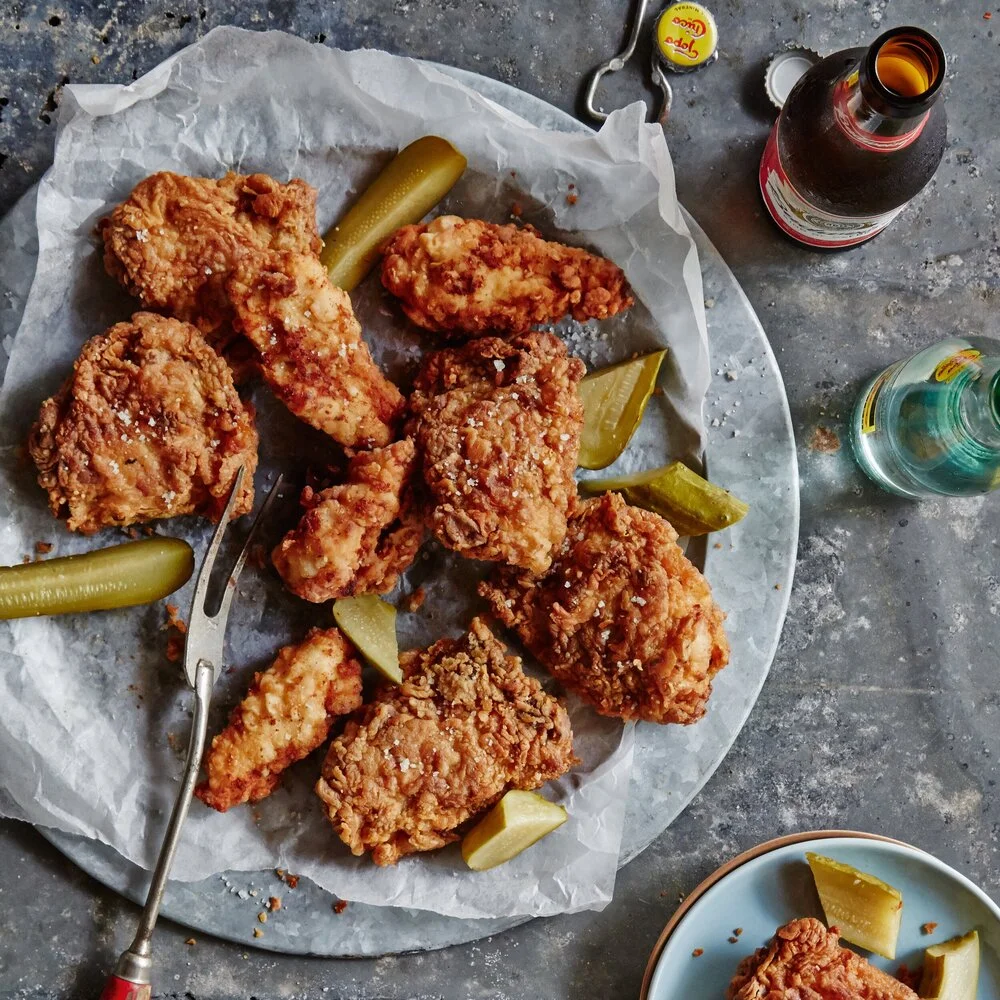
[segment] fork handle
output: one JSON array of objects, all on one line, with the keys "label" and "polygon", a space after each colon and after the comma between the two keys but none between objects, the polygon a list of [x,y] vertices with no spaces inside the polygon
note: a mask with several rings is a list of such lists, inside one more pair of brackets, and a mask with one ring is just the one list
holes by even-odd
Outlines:
[{"label": "fork handle", "polygon": [[100,996],[100,1000],[151,1000],[151,985],[132,982],[113,974],[108,979]]}]

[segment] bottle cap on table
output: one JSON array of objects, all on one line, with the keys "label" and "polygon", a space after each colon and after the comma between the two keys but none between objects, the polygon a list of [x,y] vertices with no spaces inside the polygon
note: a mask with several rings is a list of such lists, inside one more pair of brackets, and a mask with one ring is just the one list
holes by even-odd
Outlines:
[{"label": "bottle cap on table", "polygon": [[768,65],[765,77],[765,87],[769,99],[779,111],[783,106],[791,90],[805,72],[820,61],[820,56],[814,51],[804,48],[793,48],[775,55]]},{"label": "bottle cap on table", "polygon": [[718,29],[712,13],[702,4],[695,2],[682,2],[669,5],[658,17],[655,27],[655,37],[656,51],[660,65],[673,72],[685,72],[699,68],[718,57]]}]

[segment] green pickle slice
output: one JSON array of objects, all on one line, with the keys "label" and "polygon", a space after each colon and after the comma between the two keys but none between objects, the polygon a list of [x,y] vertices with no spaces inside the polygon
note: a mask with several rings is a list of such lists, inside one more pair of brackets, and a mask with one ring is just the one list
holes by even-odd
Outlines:
[{"label": "green pickle slice", "polygon": [[398,642],[396,632],[396,608],[374,595],[364,595],[337,599],[333,606],[333,615],[337,624],[366,660],[386,679],[397,684],[403,683],[403,676],[399,663]]},{"label": "green pickle slice", "polygon": [[578,465],[586,469],[595,470],[605,468],[621,455],[641,421],[648,401],[656,385],[657,376],[667,351],[663,350],[614,365],[587,375],[580,383],[579,390],[584,408],[584,424],[582,429]]},{"label": "green pickle slice", "polygon": [[976,1000],[979,974],[980,950],[978,933],[974,929],[966,934],[926,948],[922,975],[918,996],[932,1000]]},{"label": "green pickle slice", "polygon": [[567,818],[566,808],[545,799],[536,793],[522,790],[510,790],[464,838],[462,844],[462,856],[469,868],[476,871],[484,871],[510,860],[564,823]]},{"label": "green pickle slice", "polygon": [[611,491],[621,492],[629,502],[659,514],[669,521],[680,536],[697,536],[724,529],[740,521],[749,512],[749,506],[722,488],[709,482],[679,461],[667,466],[632,475],[614,478],[581,480],[580,486],[585,492],[593,494]]},{"label": "green pickle slice", "polygon": [[0,567],[0,620],[46,615],[107,610],[151,603],[167,596],[184,585],[194,572],[194,554],[190,545],[179,538],[156,537],[113,546],[83,554],[55,558],[16,566]]},{"label": "green pickle slice", "polygon": [[382,245],[400,227],[418,222],[447,194],[465,170],[467,159],[446,140],[437,136],[424,136],[404,148],[385,168],[337,224],[326,233],[320,259],[327,268],[332,283],[350,293],[368,274],[379,258]]}]

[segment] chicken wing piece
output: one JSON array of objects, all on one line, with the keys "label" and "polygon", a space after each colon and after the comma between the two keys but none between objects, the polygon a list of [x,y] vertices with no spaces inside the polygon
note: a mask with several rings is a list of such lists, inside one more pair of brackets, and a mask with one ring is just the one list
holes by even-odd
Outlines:
[{"label": "chicken wing piece", "polygon": [[583,420],[578,384],[586,370],[582,362],[568,356],[563,341],[551,334],[534,332],[510,339],[480,338],[459,348],[440,350],[428,356],[411,395],[412,429],[422,461],[423,476],[429,495],[427,520],[440,543],[470,558],[511,563],[536,573],[545,571],[565,534],[567,515],[576,501],[575,469]]},{"label": "chicken wing piece", "polygon": [[394,424],[403,407],[403,398],[377,367],[363,339],[347,293],[330,283],[325,267],[314,257],[292,252],[246,255],[236,267],[227,288],[236,311],[237,325],[260,353],[262,374],[279,399],[300,419],[324,432],[346,447],[361,448],[387,445],[392,440]]},{"label": "chicken wing piece", "polygon": [[104,260],[107,271],[146,307],[198,325],[217,349],[223,349],[232,337],[232,310],[224,285],[235,262],[246,250],[290,250],[317,256],[322,246],[316,223],[316,190],[298,178],[284,185],[265,174],[242,175],[230,172],[219,180],[160,172],[145,179],[99,225],[105,248]]},{"label": "chicken wing piece", "polygon": [[520,659],[509,655],[482,620],[476,618],[461,639],[442,639],[425,650],[404,654],[400,661],[406,678],[401,686],[386,685],[331,745],[316,790],[338,835],[356,856],[370,850],[375,864],[390,865],[406,854],[434,849],[458,839],[456,828],[493,804],[510,788],[534,789],[566,772],[575,762],[569,718],[565,708],[522,671]]},{"label": "chicken wing piece", "polygon": [[565,541],[546,575],[538,579],[505,567],[479,586],[500,620],[516,631],[529,650],[567,688],[579,694],[602,715],[664,723],[692,724],[704,714],[714,675],[728,663],[729,647],[723,627],[724,615],[716,605],[707,582],[676,545],[676,531],[660,515],[629,505],[615,493],[581,503],[570,521]]},{"label": "chicken wing piece", "polygon": [[307,487],[302,499],[308,508],[299,523],[272,552],[272,561],[289,590],[303,599],[318,603],[344,596],[387,593],[395,586],[399,576],[413,562],[425,535],[422,519],[412,505],[411,480],[415,465],[415,450],[412,440],[406,439],[386,447],[356,454],[350,459],[346,482],[315,494]]},{"label": "chicken wing piece", "polygon": [[743,960],[727,990],[728,1000],[825,1000],[917,1000],[917,994],[907,986],[872,965],[856,953],[839,945],[839,934],[836,928],[827,929],[815,918],[801,918],[793,921],[778,929],[770,944]]},{"label": "chicken wing piece", "polygon": [[555,322],[570,313],[577,320],[609,318],[632,305],[633,298],[623,272],[614,263],[580,249],[544,240],[532,226],[502,225],[444,215],[427,224],[406,226],[397,231],[384,248],[382,279],[384,286],[401,300],[403,310],[414,323],[428,330],[458,335],[478,336],[488,333],[524,333],[537,323]]},{"label": "chicken wing piece", "polygon": [[257,675],[245,699],[234,709],[228,726],[214,738],[204,764],[207,778],[194,792],[207,805],[223,813],[234,805],[262,800],[277,788],[284,770],[305,757],[325,741],[336,718],[360,708],[362,697],[361,665],[353,649],[337,628],[325,630],[312,629],[300,644],[283,647],[271,667]]},{"label": "chicken wing piece", "polygon": [[106,526],[121,526],[185,514],[199,514],[218,521],[239,467],[246,467],[248,473],[234,512],[235,517],[251,510],[258,441],[252,408],[242,402],[234,386],[231,371],[195,326],[141,311],[85,343],[71,375],[56,395],[44,402],[29,439],[29,449],[54,516],[67,518],[68,528],[88,534]]}]

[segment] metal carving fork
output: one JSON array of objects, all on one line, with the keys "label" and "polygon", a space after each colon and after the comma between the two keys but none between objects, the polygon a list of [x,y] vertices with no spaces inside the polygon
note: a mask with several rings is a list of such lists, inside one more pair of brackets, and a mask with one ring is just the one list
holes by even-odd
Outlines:
[{"label": "metal carving fork", "polygon": [[237,474],[223,514],[208,547],[197,580],[187,632],[183,665],[188,683],[195,691],[195,705],[182,782],[171,813],[135,936],[130,946],[120,957],[101,994],[101,1000],[149,1000],[151,993],[152,949],[151,940],[169,873],[177,848],[182,827],[188,812],[206,744],[208,713],[213,686],[222,664],[225,630],[237,583],[254,537],[282,483],[280,476],[265,499],[229,576],[218,610],[210,616],[205,609],[209,586],[215,561],[246,474],[244,467]]}]

